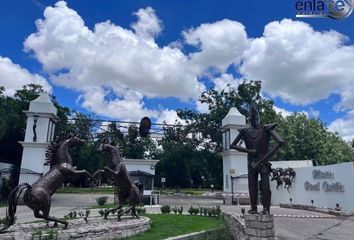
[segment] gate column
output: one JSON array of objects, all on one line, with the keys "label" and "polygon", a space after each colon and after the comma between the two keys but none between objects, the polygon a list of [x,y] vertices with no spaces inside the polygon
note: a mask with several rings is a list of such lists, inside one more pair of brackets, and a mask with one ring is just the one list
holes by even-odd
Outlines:
[{"label": "gate column", "polygon": [[44,166],[46,149],[54,137],[55,124],[58,120],[56,107],[54,106],[48,93],[42,93],[38,98],[30,102],[29,110],[25,111],[27,118],[26,132],[24,141],[18,142],[23,146],[23,150],[19,183],[27,183],[32,184],[37,180],[45,173],[49,170],[49,166]]}]

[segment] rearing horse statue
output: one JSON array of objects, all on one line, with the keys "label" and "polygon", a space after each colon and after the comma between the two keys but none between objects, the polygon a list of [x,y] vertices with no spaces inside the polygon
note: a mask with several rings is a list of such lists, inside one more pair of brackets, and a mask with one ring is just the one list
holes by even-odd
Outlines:
[{"label": "rearing horse statue", "polygon": [[46,152],[46,165],[50,165],[50,170],[41,178],[31,185],[27,183],[18,185],[10,194],[8,198],[7,223],[0,231],[1,234],[8,228],[15,223],[15,216],[18,200],[23,192],[23,200],[25,205],[32,209],[36,218],[41,218],[47,221],[55,221],[54,226],[56,226],[58,222],[64,224],[64,228],[67,228],[69,222],[49,215],[51,203],[51,197],[67,178],[82,174],[85,175],[92,180],[94,180],[93,176],[85,170],[76,170],[73,165],[71,157],[68,151],[71,147],[85,143],[85,141],[75,136],[71,136],[66,139],[58,139],[50,144]]},{"label": "rearing horse statue", "polygon": [[[93,176],[96,177],[97,174],[103,173],[107,179],[111,180],[115,186],[119,188],[118,200],[119,200],[118,206],[105,212],[105,217],[106,219],[109,213],[118,210],[118,221],[122,215],[131,211],[133,217],[138,217],[136,210],[136,206],[140,203],[143,192],[143,187],[141,183],[137,181],[133,183],[131,181],[124,163],[122,162],[122,158],[117,147],[108,144],[102,143],[97,151],[106,151],[111,154],[111,158],[108,160],[107,165],[104,169],[96,171]],[[129,207],[124,210],[122,209],[123,205],[129,198]]]}]

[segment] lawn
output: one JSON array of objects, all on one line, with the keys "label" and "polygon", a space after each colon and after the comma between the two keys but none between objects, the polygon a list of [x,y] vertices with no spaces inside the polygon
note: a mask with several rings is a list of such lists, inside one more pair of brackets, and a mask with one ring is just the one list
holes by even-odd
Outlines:
[{"label": "lawn", "polygon": [[88,188],[84,188],[70,187],[66,187],[64,188],[60,188],[55,192],[58,193],[79,193],[96,194],[113,194],[114,192],[114,188],[92,188],[94,189]]},{"label": "lawn", "polygon": [[128,240],[153,240],[164,239],[170,237],[181,235],[194,232],[198,232],[204,230],[214,229],[223,227],[223,224],[221,220],[214,217],[209,217],[185,215],[165,214],[147,214],[145,215],[151,219],[151,228],[144,233],[128,238]]},{"label": "lawn", "polygon": [[[114,188],[109,188],[97,187],[92,189],[90,188],[67,187],[63,188],[59,188],[56,193],[79,193],[108,194],[113,194],[114,192]],[[210,189],[187,188],[186,188],[178,190],[170,188],[165,188],[167,189],[154,189],[156,190],[160,190],[161,195],[162,194],[177,193],[193,195],[201,195],[207,191],[210,191]]]},{"label": "lawn", "polygon": [[7,206],[7,203],[5,202],[0,202],[0,208],[3,207]]}]

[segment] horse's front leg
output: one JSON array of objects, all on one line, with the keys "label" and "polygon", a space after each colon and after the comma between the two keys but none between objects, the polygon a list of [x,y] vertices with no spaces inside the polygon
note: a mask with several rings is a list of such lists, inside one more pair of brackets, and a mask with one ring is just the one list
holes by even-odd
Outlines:
[{"label": "horse's front leg", "polygon": [[50,216],[49,215],[49,211],[45,211],[42,213],[40,213],[40,211],[36,209],[34,209],[34,216],[37,218],[41,218],[46,220],[47,222],[47,226],[49,226],[48,223],[49,221],[53,221],[54,223],[53,227],[56,227],[58,222],[62,223],[64,225],[64,229],[66,229],[68,225],[68,222],[64,220]]},{"label": "horse's front leg", "polygon": [[74,170],[74,174],[76,175],[80,175],[78,176],[82,175],[86,176],[86,178],[90,180],[94,185],[97,185],[97,181],[95,177],[94,177],[97,172],[97,170],[94,175],[93,175],[86,170]]},{"label": "horse's front leg", "polygon": [[117,171],[112,170],[111,168],[105,167],[104,170],[105,176],[109,179],[115,180],[116,179],[119,172]]},{"label": "horse's front leg", "polygon": [[98,170],[93,174],[93,176],[95,179],[97,175],[100,175],[104,173],[105,171],[102,169]]}]

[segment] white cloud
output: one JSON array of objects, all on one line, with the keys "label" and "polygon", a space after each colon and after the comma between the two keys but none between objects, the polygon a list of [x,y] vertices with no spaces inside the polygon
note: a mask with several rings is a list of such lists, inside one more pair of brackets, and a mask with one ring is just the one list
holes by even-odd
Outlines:
[{"label": "white cloud", "polygon": [[101,115],[109,116],[115,118],[128,121],[140,121],[141,118],[147,116],[157,118],[159,115],[158,111],[149,109],[146,108],[142,100],[143,96],[137,92],[131,91],[126,92],[123,98],[105,99],[106,96],[111,94],[113,94],[100,87],[87,87],[84,91],[83,97],[82,106],[89,110]]},{"label": "white cloud", "polygon": [[215,79],[213,81],[215,85],[215,90],[220,92],[223,90],[224,90],[228,89],[228,85],[230,85],[231,88],[237,89],[238,84],[238,80],[234,78],[234,76],[230,74],[224,73],[226,74],[223,74],[219,77]]},{"label": "white cloud", "polygon": [[24,42],[26,50],[33,53],[38,60],[43,64],[44,70],[50,73],[53,80],[56,84],[84,92],[83,96],[90,99],[90,95],[84,93],[88,87],[100,87],[111,88],[120,97],[124,98],[127,91],[136,91],[148,97],[165,97],[174,96],[183,100],[196,99],[205,88],[203,84],[198,81],[197,70],[189,62],[188,56],[184,55],[180,49],[169,46],[159,48],[154,39],[160,32],[162,28],[160,21],[156,16],[152,8],[140,9],[135,14],[138,18],[137,22],[132,24],[133,31],[129,29],[125,29],[108,21],[96,24],[93,31],[86,27],[84,21],[74,10],[70,9],[64,1],[60,1],[53,7],[45,8],[44,19],[36,20],[37,32],[30,35]]},{"label": "white cloud", "polygon": [[354,139],[354,110],[352,110],[347,113],[346,117],[337,119],[330,124],[329,126],[329,130],[333,132],[337,132],[343,139],[347,141],[352,141],[350,140]]},{"label": "white cloud", "polygon": [[274,108],[275,112],[281,114],[282,118],[283,116],[284,118],[289,116],[293,114],[294,113],[283,108],[278,107],[274,105],[273,106],[273,110]]},{"label": "white cloud", "polygon": [[157,123],[175,124],[176,124],[176,121],[181,124],[185,124],[185,121],[178,117],[177,112],[174,110],[164,109],[160,114],[157,120]]},{"label": "white cloud", "polygon": [[293,104],[306,105],[327,98],[333,93],[338,93],[341,97],[340,108],[351,108],[354,97],[352,93],[354,90],[353,80],[354,70],[353,66],[354,58],[354,47],[345,45],[346,37],[335,31],[328,31],[322,32],[316,31],[309,25],[303,22],[285,19],[279,22],[272,22],[266,25],[263,36],[253,40],[250,47],[244,54],[244,62],[241,67],[241,71],[248,79],[259,79],[263,81],[264,90],[268,92],[272,97],[280,97],[284,100]]},{"label": "white cloud", "polygon": [[150,7],[145,8],[147,9],[140,9],[135,13],[133,14],[138,17],[139,21],[135,23],[132,24],[132,28],[134,29],[136,34],[144,38],[148,39],[152,39],[158,35],[162,30],[162,24],[155,14],[155,11]]},{"label": "white cloud", "polygon": [[315,110],[312,106],[311,108],[310,106],[309,113],[312,117],[318,118],[320,115],[320,111],[319,110]]},{"label": "white cloud", "polygon": [[44,90],[48,92],[52,91],[50,84],[41,76],[37,74],[33,74],[19,65],[12,62],[10,58],[0,56],[0,86],[4,86],[5,90],[4,94],[9,96],[13,96],[16,90],[21,89],[24,85],[32,83],[38,84],[43,86]]},{"label": "white cloud", "polygon": [[[44,69],[50,76],[54,83],[80,92],[82,96],[79,101],[84,107],[98,114],[128,120],[138,120],[143,116],[171,121],[175,114],[169,109],[152,110],[146,107],[143,97],[154,98],[175,97],[183,101],[191,100],[196,101],[205,87],[199,77],[221,76],[211,81],[215,84],[216,89],[221,90],[229,83],[233,86],[237,86],[237,79],[226,71],[231,65],[241,72],[240,78],[263,81],[263,90],[273,97],[279,97],[283,100],[295,105],[308,105],[335,94],[340,95],[340,102],[336,105],[337,110],[353,109],[354,93],[353,75],[354,46],[346,43],[347,38],[336,31],[317,32],[307,23],[285,19],[279,22],[272,22],[266,25],[262,37],[249,39],[242,23],[226,19],[212,23],[206,23],[183,32],[183,41],[176,40],[165,46],[159,46],[156,42],[156,38],[163,31],[163,24],[151,7],[137,10],[134,14],[138,19],[129,28],[124,28],[109,21],[97,23],[92,30],[86,26],[82,18],[63,1],[59,1],[55,6],[46,8],[44,14],[44,18],[36,21],[37,31],[29,36],[24,43],[26,51],[31,52],[42,64]],[[195,48],[195,52],[186,54],[182,52],[185,43]],[[207,105],[196,102],[196,108],[202,112],[208,112]],[[284,109],[280,109],[283,114],[290,114]],[[319,112],[310,109],[314,116]]]},{"label": "white cloud", "polygon": [[210,67],[217,68],[220,72],[224,72],[230,65],[239,63],[243,53],[248,46],[248,41],[247,34],[245,31],[245,26],[238,22],[226,19],[212,23],[205,23],[194,29],[193,28],[183,32],[183,35],[187,44],[197,47],[200,51],[190,54],[192,64],[198,66],[202,69]]},{"label": "white cloud", "polygon": [[197,103],[196,101],[196,108],[198,112],[203,113],[207,113],[211,112],[209,110],[209,105],[205,103],[202,103],[198,101]]}]

